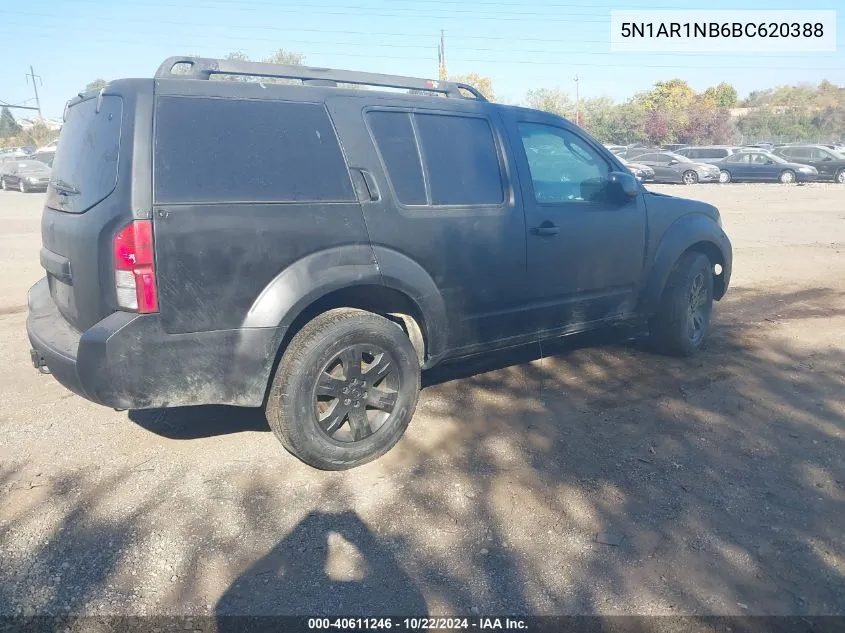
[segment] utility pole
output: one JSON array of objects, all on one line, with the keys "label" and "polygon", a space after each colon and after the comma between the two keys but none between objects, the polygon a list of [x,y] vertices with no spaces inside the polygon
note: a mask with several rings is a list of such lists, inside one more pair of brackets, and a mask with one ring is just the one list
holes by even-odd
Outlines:
[{"label": "utility pole", "polygon": [[32,79],[32,84],[34,91],[35,100],[39,119],[43,118],[41,110],[40,102],[38,93],[36,79],[41,82],[41,77],[35,74],[32,66],[30,66],[30,73],[26,75],[28,83],[30,78]]},{"label": "utility pole", "polygon": [[580,125],[580,77],[576,74],[574,78],[576,89],[576,125]]},{"label": "utility pole", "polygon": [[447,81],[447,71],[445,51],[445,39],[444,30],[441,29],[440,42],[438,57],[439,66],[438,71],[439,76],[438,77],[440,81]]}]

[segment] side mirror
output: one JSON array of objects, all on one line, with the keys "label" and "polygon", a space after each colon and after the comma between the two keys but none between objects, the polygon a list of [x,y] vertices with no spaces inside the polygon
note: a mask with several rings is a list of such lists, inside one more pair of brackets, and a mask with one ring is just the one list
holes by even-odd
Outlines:
[{"label": "side mirror", "polygon": [[635,197],[640,193],[641,189],[637,180],[631,173],[615,172],[609,173],[609,180],[612,190],[621,194],[620,197],[624,196],[625,200]]},{"label": "side mirror", "polygon": [[832,157],[830,156],[825,156],[823,160],[824,161],[831,161],[832,159]]},{"label": "side mirror", "polygon": [[672,166],[680,163],[681,162],[675,159],[671,159],[668,163],[669,166]]},{"label": "side mirror", "polygon": [[768,165],[773,165],[774,163],[774,161],[770,159],[767,159],[765,164]]}]

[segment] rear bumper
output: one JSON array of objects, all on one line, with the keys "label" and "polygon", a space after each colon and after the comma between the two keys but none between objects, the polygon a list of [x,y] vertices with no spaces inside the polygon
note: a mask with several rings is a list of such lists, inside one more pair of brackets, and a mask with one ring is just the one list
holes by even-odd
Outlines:
[{"label": "rear bumper", "polygon": [[45,277],[31,288],[28,295],[29,312],[26,324],[34,366],[46,367],[61,384],[78,395],[105,406],[124,409],[136,409],[207,404],[227,404],[241,406],[261,406],[284,330],[280,328],[254,328],[183,334],[167,334],[161,327],[157,314],[142,315],[116,311],[83,333],[78,332],[64,318],[53,302]]}]

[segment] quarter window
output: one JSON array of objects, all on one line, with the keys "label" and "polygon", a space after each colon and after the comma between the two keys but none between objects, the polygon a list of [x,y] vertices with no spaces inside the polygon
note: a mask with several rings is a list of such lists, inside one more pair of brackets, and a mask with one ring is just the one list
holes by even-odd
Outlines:
[{"label": "quarter window", "polygon": [[225,202],[311,202],[355,201],[355,197],[348,171],[335,133],[325,108],[317,104],[269,101],[182,97],[159,97],[156,108],[155,177],[156,201],[160,203]]}]

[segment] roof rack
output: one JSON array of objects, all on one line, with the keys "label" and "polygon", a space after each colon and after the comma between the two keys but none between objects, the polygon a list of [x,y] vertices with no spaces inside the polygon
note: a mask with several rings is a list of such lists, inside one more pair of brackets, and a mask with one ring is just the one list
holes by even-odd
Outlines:
[{"label": "roof rack", "polygon": [[[394,75],[362,72],[303,66],[185,56],[174,56],[166,59],[159,67],[155,74],[155,78],[174,78],[208,80],[216,74],[293,79],[298,79],[309,85],[322,85],[335,86],[339,83],[385,87],[439,93],[449,97],[466,98],[461,91],[470,92],[477,100],[488,101],[475,87],[462,83],[416,78]],[[184,67],[184,71],[172,72],[176,66]]]}]

